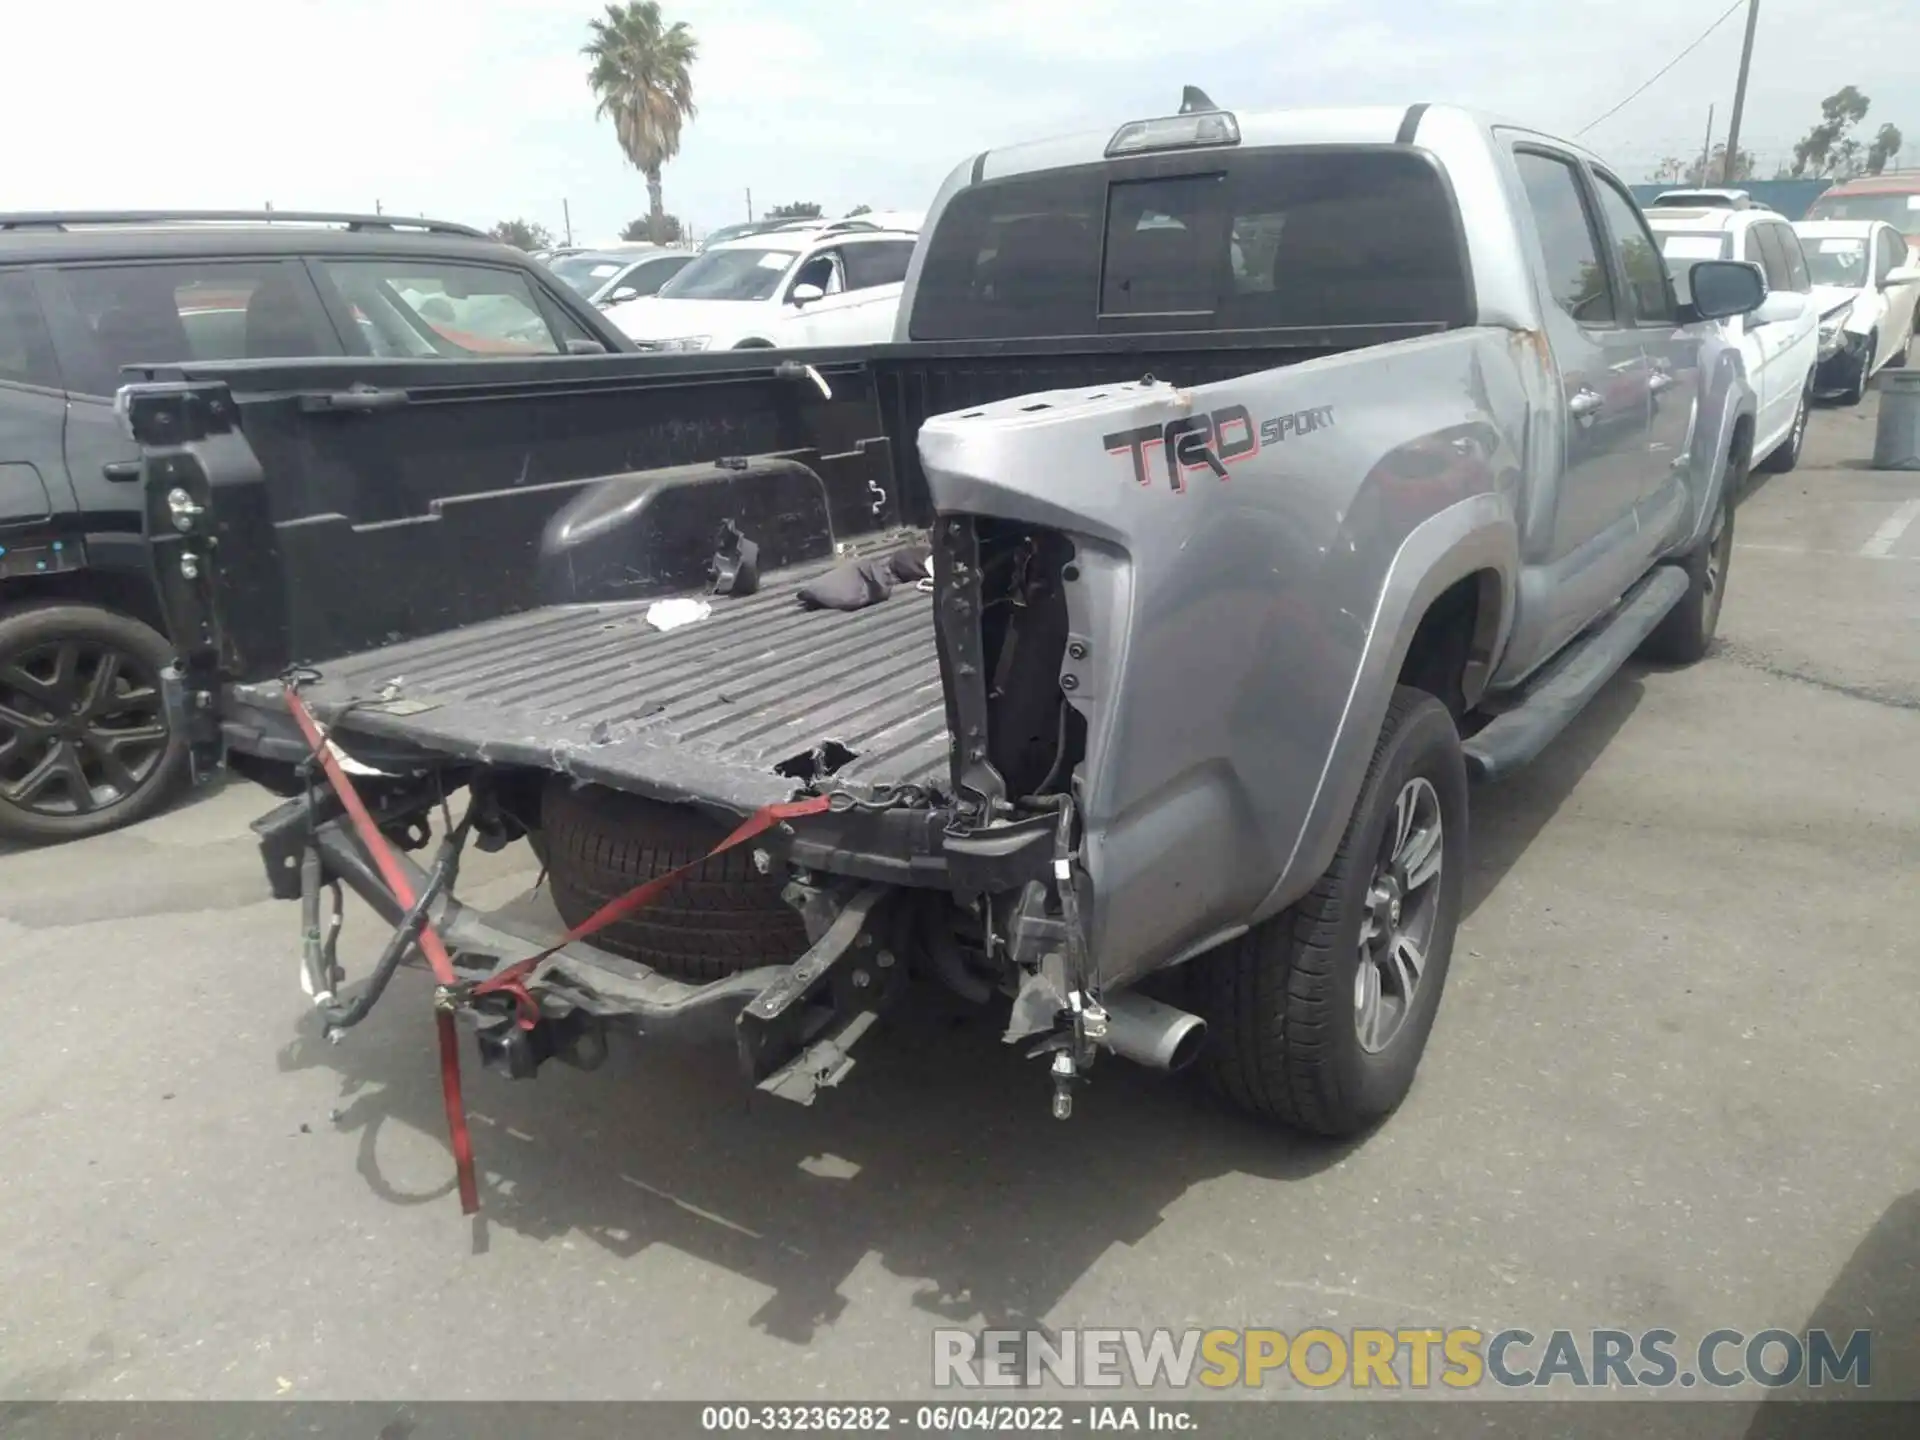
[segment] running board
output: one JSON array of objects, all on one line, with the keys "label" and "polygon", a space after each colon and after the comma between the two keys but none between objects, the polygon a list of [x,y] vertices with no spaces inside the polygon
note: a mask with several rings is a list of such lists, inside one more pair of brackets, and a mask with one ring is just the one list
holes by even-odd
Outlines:
[{"label": "running board", "polygon": [[1604,625],[1571,643],[1552,666],[1549,675],[1527,690],[1516,706],[1501,713],[1462,745],[1470,776],[1478,781],[1502,780],[1537,756],[1573,719],[1684,597],[1690,584],[1688,574],[1677,565],[1662,564],[1629,591]]}]

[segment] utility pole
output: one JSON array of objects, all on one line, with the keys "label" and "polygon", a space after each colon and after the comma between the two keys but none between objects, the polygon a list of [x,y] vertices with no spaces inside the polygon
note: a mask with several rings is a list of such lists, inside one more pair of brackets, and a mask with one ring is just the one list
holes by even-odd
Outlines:
[{"label": "utility pole", "polygon": [[563,197],[563,213],[565,236],[565,243],[570,247],[573,243],[573,233],[571,229],[570,208],[567,198]]},{"label": "utility pole", "polygon": [[751,187],[746,187],[746,196],[747,218],[750,223],[754,219]]},{"label": "utility pole", "polygon": [[1710,181],[1709,169],[1715,107],[1710,104],[1705,138],[1698,172],[1700,177],[1698,186],[1705,187]]},{"label": "utility pole", "polygon": [[376,198],[375,205],[375,214],[380,215],[384,213],[382,207],[382,201],[378,198]]},{"label": "utility pole", "polygon": [[1724,169],[1724,184],[1733,186],[1738,158],[1738,148],[1750,67],[1755,38],[1759,0],[1748,0],[1748,14],[1726,149],[1726,159]]}]

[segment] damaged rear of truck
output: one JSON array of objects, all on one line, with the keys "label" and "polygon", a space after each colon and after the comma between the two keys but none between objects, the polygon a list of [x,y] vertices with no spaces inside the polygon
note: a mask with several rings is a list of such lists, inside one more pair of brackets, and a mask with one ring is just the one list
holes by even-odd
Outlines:
[{"label": "damaged rear of truck", "polygon": [[[603,1055],[608,1028],[732,1033],[748,1083],[805,1103],[850,1070],[855,1042],[911,983],[945,984],[1046,1062],[1056,1114],[1102,1050],[1170,1070],[1200,1057],[1220,1090],[1251,1111],[1324,1134],[1353,1133],[1405,1096],[1435,1016],[1461,903],[1469,771],[1496,776],[1533,754],[1636,647],[1690,659],[1712,637],[1752,396],[1708,327],[1635,263],[1592,156],[1444,108],[1234,116],[1200,103],[1177,116],[975,158],[943,187],[909,277],[898,344],[877,350],[473,362],[334,361],[189,367],[129,386],[120,400],[144,449],[149,535],[179,659],[168,695],[203,775],[225,763],[288,797],[257,826],[272,892],[303,907],[302,982],[338,1039],[417,951],[435,962],[439,1006],[474,1023],[484,1059],[514,1075]],[[482,914],[455,894],[460,850],[528,841],[544,863],[560,926],[535,903]],[[1561,303],[1540,164],[1561,166],[1596,253],[1585,315]],[[347,987],[333,950],[343,883],[394,928],[374,972]],[[662,629],[664,599],[698,619]]]}]

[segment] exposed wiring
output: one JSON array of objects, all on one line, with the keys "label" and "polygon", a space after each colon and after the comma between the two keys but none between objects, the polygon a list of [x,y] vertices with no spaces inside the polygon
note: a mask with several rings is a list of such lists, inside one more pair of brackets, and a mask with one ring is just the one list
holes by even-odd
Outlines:
[{"label": "exposed wiring", "polygon": [[1731,16],[1747,4],[1749,0],[1735,0],[1732,4],[1696,39],[1651,77],[1624,99],[1595,120],[1575,132],[1575,139],[1583,136],[1590,130],[1611,117],[1642,94],[1696,49]]}]

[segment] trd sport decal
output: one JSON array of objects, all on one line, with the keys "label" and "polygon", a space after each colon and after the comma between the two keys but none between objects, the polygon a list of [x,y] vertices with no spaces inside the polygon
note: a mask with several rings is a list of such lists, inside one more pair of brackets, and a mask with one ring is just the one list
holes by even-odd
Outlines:
[{"label": "trd sport decal", "polygon": [[1333,406],[1319,406],[1267,419],[1256,427],[1245,405],[1232,405],[1211,412],[1106,435],[1102,443],[1109,454],[1128,454],[1135,481],[1145,486],[1152,482],[1148,453],[1153,446],[1161,449],[1168,481],[1175,492],[1185,492],[1184,472],[1207,469],[1223,480],[1228,478],[1228,464],[1259,452],[1262,446],[1278,444],[1335,425]]}]

